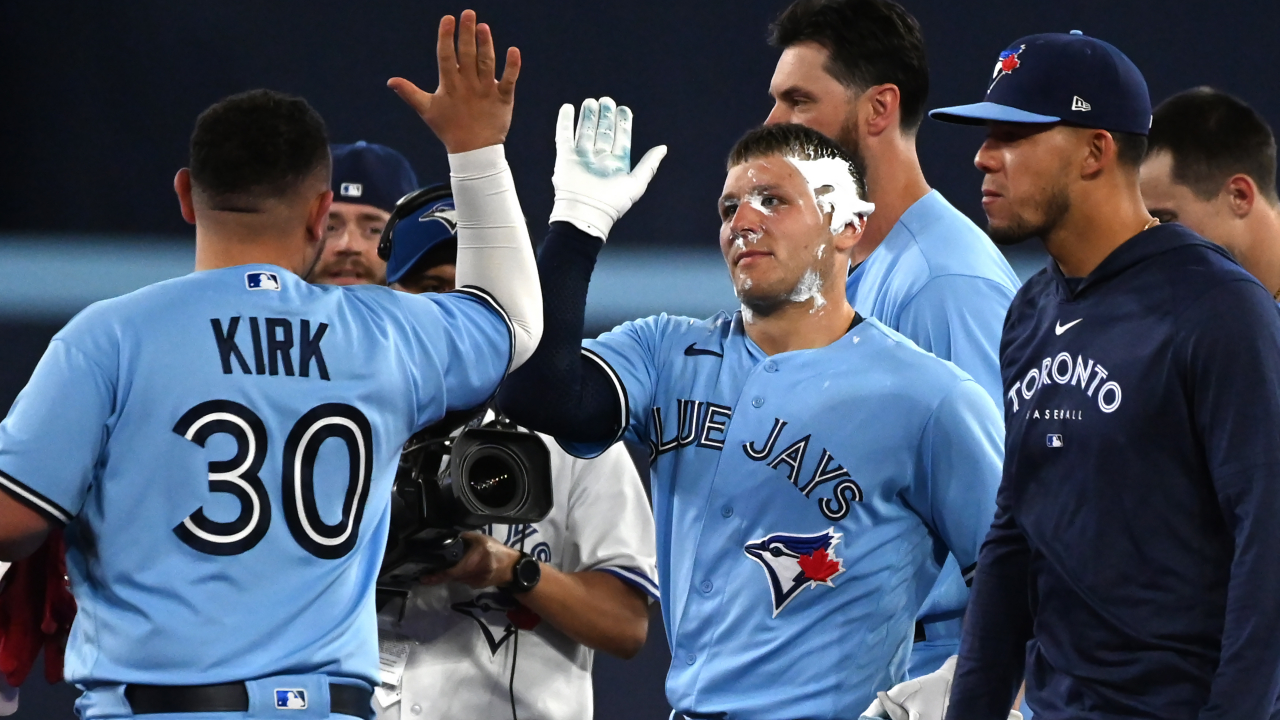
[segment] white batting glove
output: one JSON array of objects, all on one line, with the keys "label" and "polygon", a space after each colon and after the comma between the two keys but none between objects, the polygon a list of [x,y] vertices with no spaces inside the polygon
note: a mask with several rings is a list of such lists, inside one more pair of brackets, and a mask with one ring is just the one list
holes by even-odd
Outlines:
[{"label": "white batting glove", "polygon": [[643,194],[667,151],[666,146],[658,146],[648,151],[632,171],[631,162],[632,112],[628,107],[617,107],[612,99],[606,97],[599,100],[588,99],[583,102],[575,133],[573,107],[567,103],[560,108],[556,130],[557,155],[553,177],[555,201],[549,221],[568,221],[585,232],[605,241],[613,225]]},{"label": "white batting glove", "polygon": [[[896,685],[887,692],[877,692],[877,698],[863,714],[863,718],[886,718],[890,720],[944,720],[949,703],[949,697],[958,656],[951,656],[938,671]],[[1007,720],[1022,720],[1021,713],[1012,709]]]}]

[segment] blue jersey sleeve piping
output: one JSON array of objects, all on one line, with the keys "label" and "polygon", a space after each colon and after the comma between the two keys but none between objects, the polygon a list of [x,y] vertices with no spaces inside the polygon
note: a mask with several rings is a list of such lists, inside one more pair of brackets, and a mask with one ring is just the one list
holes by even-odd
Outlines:
[{"label": "blue jersey sleeve piping", "polygon": [[51,500],[0,469],[0,486],[12,497],[23,505],[36,512],[46,519],[59,525],[67,525],[75,515]]},{"label": "blue jersey sleeve piping", "polygon": [[591,350],[585,347],[581,349],[583,355],[597,363],[603,370],[617,390],[621,412],[618,431],[615,437],[609,441],[607,447],[621,440],[625,435],[630,425],[630,419],[629,400],[625,385],[619,375],[603,357]]},{"label": "blue jersey sleeve piping", "polygon": [[509,345],[508,362],[503,375],[504,379],[510,372],[514,360],[515,344],[515,329],[512,321],[507,313],[495,297],[481,288],[474,286],[464,286],[451,292],[471,297],[491,308],[503,321],[508,331]]}]

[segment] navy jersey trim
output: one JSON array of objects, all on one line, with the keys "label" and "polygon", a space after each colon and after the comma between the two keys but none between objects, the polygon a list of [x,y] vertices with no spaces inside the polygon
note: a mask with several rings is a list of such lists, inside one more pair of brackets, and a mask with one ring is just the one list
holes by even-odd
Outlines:
[{"label": "navy jersey trim", "polygon": [[625,434],[629,425],[630,416],[628,395],[625,386],[617,373],[605,359],[590,349],[583,347],[582,354],[599,364],[613,383],[618,393],[621,415],[619,431],[610,442],[610,446],[620,440]]},{"label": "navy jersey trim", "polygon": [[661,598],[659,587],[656,581],[634,568],[620,567],[603,567],[594,569],[612,575],[642,591],[655,602],[660,602]]},{"label": "navy jersey trim", "polygon": [[510,373],[515,358],[514,355],[516,347],[515,336],[515,327],[510,317],[502,306],[493,295],[481,288],[474,286],[464,286],[451,292],[467,295],[477,299],[491,307],[503,320],[508,330],[509,338],[509,358],[507,367],[504,372],[503,377]]},{"label": "navy jersey trim", "polygon": [[8,491],[11,497],[46,518],[61,525],[65,525],[70,522],[74,515],[43,495],[4,472],[0,470],[0,487]]},{"label": "navy jersey trim", "polygon": [[971,587],[975,577],[978,563],[976,562],[961,570],[962,577],[967,587]]}]

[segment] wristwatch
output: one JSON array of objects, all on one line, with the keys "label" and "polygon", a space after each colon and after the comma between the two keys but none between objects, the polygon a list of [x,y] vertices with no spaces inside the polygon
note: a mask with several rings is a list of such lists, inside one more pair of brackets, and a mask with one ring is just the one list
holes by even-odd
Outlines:
[{"label": "wristwatch", "polygon": [[521,556],[513,566],[512,580],[500,589],[512,594],[518,594],[530,592],[535,588],[540,580],[541,574],[540,563],[527,553],[521,552]]}]

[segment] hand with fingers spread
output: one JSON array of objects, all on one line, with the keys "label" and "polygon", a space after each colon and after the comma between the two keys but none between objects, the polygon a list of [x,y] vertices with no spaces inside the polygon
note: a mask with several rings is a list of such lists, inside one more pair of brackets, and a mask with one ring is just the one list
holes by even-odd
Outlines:
[{"label": "hand with fingers spread", "polygon": [[613,100],[606,97],[599,100],[587,99],[583,103],[575,132],[573,106],[566,104],[560,110],[556,131],[557,155],[553,177],[555,200],[550,220],[570,222],[583,231],[604,240],[615,222],[642,196],[667,151],[666,145],[650,149],[632,171],[631,162],[632,111],[626,107],[617,107]]},{"label": "hand with fingers spread", "polygon": [[477,24],[475,12],[466,9],[457,24],[458,34],[456,52],[454,43],[455,19],[449,15],[441,19],[438,34],[437,54],[439,67],[439,85],[435,93],[427,93],[406,79],[396,77],[388,81],[388,86],[416,111],[445,145],[448,152],[455,154],[503,143],[511,123],[515,86],[521,64],[519,50],[513,47],[507,51],[505,67],[500,81],[495,78],[496,61],[492,34],[488,24]]}]

